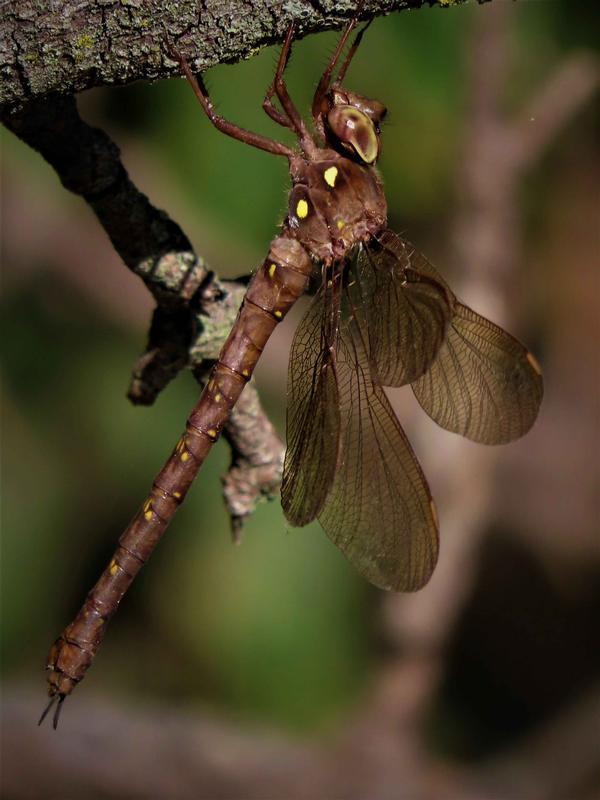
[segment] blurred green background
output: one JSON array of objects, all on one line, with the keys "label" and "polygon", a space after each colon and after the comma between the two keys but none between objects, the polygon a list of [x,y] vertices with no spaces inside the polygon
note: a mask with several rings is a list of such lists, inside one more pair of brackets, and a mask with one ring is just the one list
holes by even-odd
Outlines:
[{"label": "blurred green background", "polygon": [[[84,202],[65,192],[42,159],[9,134],[2,132],[4,276],[0,337],[3,349],[2,426],[2,667],[4,680],[37,686],[43,703],[43,658],[52,640],[74,615],[177,437],[198,392],[191,375],[181,374],[150,409],[131,407],[125,397],[130,368],[143,347],[151,305],[142,283],[125,271]],[[359,578],[317,526],[288,531],[278,503],[262,505],[247,526],[241,547],[231,546],[219,479],[229,459],[225,445],[218,444],[163,543],[126,598],[81,692],[106,694],[134,705],[157,701],[188,709],[210,706],[226,713],[316,733],[333,730],[360,704],[381,654],[377,638],[378,593]],[[225,138],[210,127],[183,79],[86,93],[79,101],[84,118],[107,129],[122,149],[124,162],[140,189],[181,224],[197,249],[224,278],[247,273],[261,262],[285,209],[287,185],[285,162]],[[484,8],[466,6],[404,13],[375,20],[349,73],[348,86],[389,105],[380,166],[389,200],[391,225],[433,256],[446,276],[453,270],[447,239],[455,207],[465,119],[465,76],[470,26]],[[594,116],[587,110],[574,118],[525,181],[521,202],[527,254],[519,273],[535,323],[526,332],[543,360],[548,333],[564,309],[553,307],[542,257],[552,247],[553,225],[579,190],[572,170],[586,172],[586,157],[596,130]],[[506,97],[507,109],[519,109],[563,59],[597,39],[595,4],[562,1],[516,3],[513,24],[514,77]],[[275,64],[276,50],[268,49],[245,63],[211,69],[206,80],[220,113],[255,131],[280,136],[259,106]],[[296,44],[289,72],[289,88],[301,107],[308,109],[312,90],[338,34],[313,36]],[[285,355],[276,344],[258,375],[263,401],[282,435],[285,416]],[[578,261],[563,266],[571,276]]]}]

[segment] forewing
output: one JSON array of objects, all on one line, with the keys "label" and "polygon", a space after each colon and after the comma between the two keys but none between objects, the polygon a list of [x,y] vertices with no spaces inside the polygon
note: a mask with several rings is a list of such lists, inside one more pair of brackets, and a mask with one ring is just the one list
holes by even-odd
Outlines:
[{"label": "forewing", "polygon": [[372,380],[366,352],[356,322],[352,322],[340,333],[335,362],[340,408],[341,429],[340,458],[335,479],[318,517],[327,534],[366,579],[378,587],[400,591],[415,591],[427,582],[437,561],[438,549],[438,530],[435,510],[426,480],[407,439],[395,416],[383,389]]},{"label": "forewing", "polygon": [[402,386],[419,378],[431,365],[445,337],[451,316],[454,298],[444,281],[424,257],[411,245],[392,232],[386,230],[381,236],[365,245],[358,251],[349,288],[352,310],[369,353],[369,357],[375,380],[384,386]]},{"label": "forewing", "polygon": [[305,316],[298,326],[291,349],[288,377],[288,397],[286,430],[287,444],[281,490],[281,501],[286,518],[291,525],[302,526],[315,519],[322,507],[332,483],[338,455],[340,423],[339,403],[335,372],[332,365],[325,319],[325,293],[321,289],[313,300]]},{"label": "forewing", "polygon": [[505,443],[518,438],[528,431],[536,419],[543,394],[543,384],[540,369],[532,354],[519,342],[502,329],[457,301],[447,336],[430,369],[411,386],[420,404],[433,420],[443,427],[480,443],[493,444]]}]

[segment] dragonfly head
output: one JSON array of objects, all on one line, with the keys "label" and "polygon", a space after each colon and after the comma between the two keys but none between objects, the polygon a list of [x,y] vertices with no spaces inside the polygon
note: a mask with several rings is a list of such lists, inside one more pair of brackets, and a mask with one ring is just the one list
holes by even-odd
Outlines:
[{"label": "dragonfly head", "polygon": [[379,102],[343,89],[338,85],[334,85],[326,97],[327,106],[323,114],[325,121],[324,129],[327,142],[345,155],[349,154],[363,164],[374,165],[380,153],[380,124],[387,112],[386,107]]}]

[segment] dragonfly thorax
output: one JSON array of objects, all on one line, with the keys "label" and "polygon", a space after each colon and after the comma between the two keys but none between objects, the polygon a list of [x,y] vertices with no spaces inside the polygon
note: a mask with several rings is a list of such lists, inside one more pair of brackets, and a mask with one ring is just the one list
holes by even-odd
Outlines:
[{"label": "dragonfly thorax", "polygon": [[293,236],[307,249],[314,258],[327,264],[343,259],[357,244],[370,238],[384,228],[386,223],[387,207],[381,182],[374,167],[359,164],[331,150],[319,150],[317,157],[310,159],[300,155],[290,161],[290,170],[293,183],[285,225]]}]

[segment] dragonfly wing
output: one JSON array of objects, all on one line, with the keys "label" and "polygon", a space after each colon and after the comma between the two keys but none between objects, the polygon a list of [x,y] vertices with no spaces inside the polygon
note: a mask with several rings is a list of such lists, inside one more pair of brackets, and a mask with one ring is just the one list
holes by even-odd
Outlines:
[{"label": "dragonfly wing", "polygon": [[539,366],[530,352],[519,342],[502,329],[457,301],[453,318],[445,340],[429,370],[411,386],[420,404],[430,417],[442,427],[480,443],[493,444],[505,443],[518,438],[528,431],[536,419],[543,394],[543,383]]},{"label": "dragonfly wing", "polygon": [[292,344],[288,376],[288,399],[286,429],[287,443],[281,490],[281,501],[286,518],[291,525],[302,526],[315,519],[322,507],[333,480],[338,456],[340,424],[340,415],[337,385],[324,317],[325,309],[324,302],[325,294],[323,288],[314,298],[305,316],[299,325]]},{"label": "dragonfly wing", "polygon": [[340,333],[335,362],[341,416],[340,457],[335,478],[318,517],[327,534],[364,577],[378,587],[400,591],[417,590],[427,582],[437,561],[438,549],[438,530],[436,513],[426,480],[407,439],[395,416],[383,389],[372,379],[368,357],[357,325],[351,321]]},{"label": "dragonfly wing", "polygon": [[363,246],[358,252],[353,268],[354,275],[349,288],[349,299],[364,342],[367,343],[372,370],[377,383],[387,386],[402,386],[419,378],[431,365],[444,339],[452,314],[454,297],[443,280],[432,266],[414,247],[388,229],[376,239]]}]

